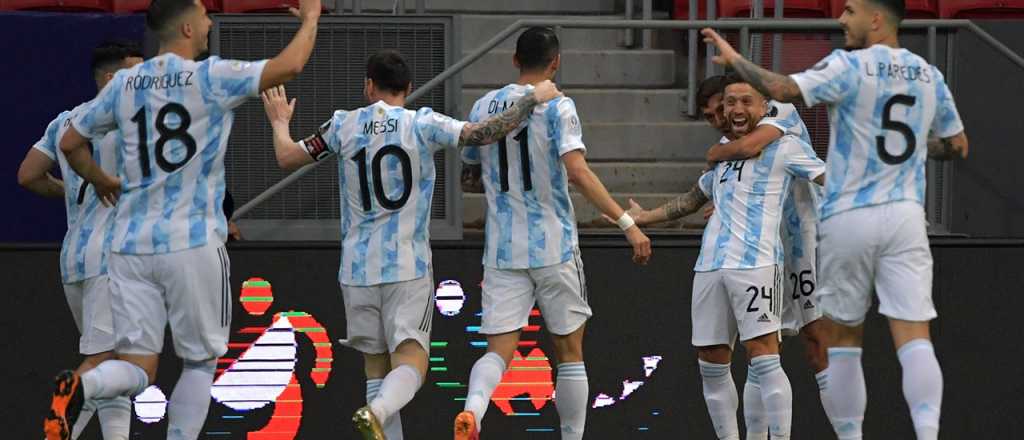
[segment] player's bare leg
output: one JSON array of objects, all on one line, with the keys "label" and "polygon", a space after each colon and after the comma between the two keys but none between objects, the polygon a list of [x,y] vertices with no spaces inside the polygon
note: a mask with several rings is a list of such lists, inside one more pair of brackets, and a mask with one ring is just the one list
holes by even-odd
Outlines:
[{"label": "player's bare leg", "polygon": [[788,377],[782,367],[779,352],[779,337],[777,332],[773,332],[743,342],[750,360],[750,368],[756,372],[761,390],[761,398],[765,409],[764,413],[769,429],[771,439],[789,439],[792,419],[792,390]]},{"label": "player's bare leg", "polygon": [[828,368],[818,375],[818,380],[823,406],[832,410],[829,417],[839,440],[853,440],[862,438],[862,425],[867,398],[866,389],[861,361],[863,340],[863,324],[848,326],[824,317],[818,320],[823,324],[826,341]]},{"label": "player's bare leg", "polygon": [[700,372],[702,379],[704,398],[716,433],[719,439],[726,440],[739,440],[738,422],[736,417],[739,401],[736,387],[731,374],[731,367],[732,349],[727,345],[717,345],[713,346],[697,347]]},{"label": "player's bare leg", "polygon": [[[377,396],[366,406],[357,410],[353,417],[354,424],[366,440],[384,440],[385,436],[383,426],[387,425],[414,396],[421,386],[425,377],[428,360],[426,349],[417,341],[409,339],[402,342],[389,357],[388,364],[394,366],[382,379]],[[385,361],[379,357],[367,355],[367,377],[379,376]],[[371,367],[376,367],[377,371],[371,371]]]},{"label": "player's bare leg", "polygon": [[556,407],[560,418],[561,440],[582,440],[585,427],[589,386],[583,356],[583,340],[585,328],[585,323],[569,335],[552,335],[556,356],[558,363],[556,385]]},{"label": "player's bare leg", "polygon": [[487,335],[488,349],[486,354],[476,361],[471,371],[466,401],[463,412],[457,415],[453,426],[455,440],[473,440],[478,438],[482,420],[488,407],[494,390],[500,382],[508,365],[512,359],[520,338],[520,330],[496,335]]},{"label": "player's bare leg", "polygon": [[[902,382],[903,392],[908,404],[918,440],[936,440],[938,436],[943,386],[943,376],[930,339],[929,322],[918,322],[889,319],[893,339],[904,374]],[[913,374],[906,374],[912,370]]]}]

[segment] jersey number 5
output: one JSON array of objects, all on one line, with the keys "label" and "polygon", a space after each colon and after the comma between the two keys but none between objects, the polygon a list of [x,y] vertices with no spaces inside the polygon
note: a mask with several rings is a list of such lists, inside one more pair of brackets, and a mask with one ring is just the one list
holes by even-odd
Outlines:
[{"label": "jersey number 5", "polygon": [[[385,209],[394,210],[402,209],[411,195],[412,168],[411,160],[407,152],[398,145],[387,145],[377,151],[373,157],[370,165],[373,175],[373,192],[379,204]],[[398,199],[390,199],[384,190],[382,178],[382,159],[388,155],[392,155],[398,158],[402,171],[402,183],[403,187],[402,194]],[[350,159],[357,163],[358,167],[361,199],[364,212],[371,212],[370,190],[368,181],[366,157],[367,153],[365,147]]]},{"label": "jersey number 5", "polygon": [[882,128],[885,130],[892,130],[901,133],[905,138],[907,145],[905,151],[897,156],[891,155],[886,149],[886,140],[884,135],[876,136],[876,142],[878,154],[881,160],[886,163],[892,165],[897,165],[906,161],[912,156],[916,147],[916,136],[912,128],[903,122],[893,121],[891,118],[891,110],[894,105],[898,104],[911,107],[915,105],[916,101],[916,97],[905,95],[894,95],[888,100],[884,106],[882,118]]},{"label": "jersey number 5", "polygon": [[[191,123],[191,117],[186,108],[179,103],[168,103],[159,110],[155,122],[155,126],[160,136],[158,138],[155,145],[156,164],[165,172],[170,173],[180,168],[194,156],[197,150],[196,141],[187,131]],[[131,120],[137,124],[139,139],[139,153],[141,170],[143,177],[151,177],[151,167],[148,146],[148,137],[146,115],[146,107],[141,107]],[[186,153],[184,158],[177,162],[169,162],[164,155],[164,147],[169,140],[179,140],[186,148]],[[176,128],[167,127],[167,116],[172,113],[178,117],[179,122]]]}]

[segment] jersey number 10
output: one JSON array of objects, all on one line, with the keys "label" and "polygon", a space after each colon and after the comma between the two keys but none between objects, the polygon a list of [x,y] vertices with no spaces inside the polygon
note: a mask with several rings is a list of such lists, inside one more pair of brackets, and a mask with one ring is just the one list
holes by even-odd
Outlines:
[{"label": "jersey number 10", "polygon": [[[383,208],[390,210],[397,210],[403,208],[411,194],[412,169],[411,160],[407,152],[398,145],[388,145],[375,152],[370,165],[373,175],[373,192],[376,199]],[[382,159],[388,155],[392,155],[398,158],[402,171],[402,183],[403,187],[402,194],[398,199],[390,199],[384,190],[382,178]],[[368,212],[372,209],[370,197],[369,179],[366,160],[367,154],[365,147],[350,159],[358,164],[358,168],[361,199],[364,212]]]}]

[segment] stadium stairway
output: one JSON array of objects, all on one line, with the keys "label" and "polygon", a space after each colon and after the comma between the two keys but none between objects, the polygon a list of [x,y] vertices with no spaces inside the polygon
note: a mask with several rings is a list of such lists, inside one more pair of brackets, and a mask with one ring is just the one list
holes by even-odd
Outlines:
[{"label": "stadium stairway", "polygon": [[[687,99],[685,55],[674,49],[683,47],[683,33],[669,31],[655,32],[651,49],[625,48],[623,31],[611,29],[562,29],[560,36],[563,57],[560,87],[575,101],[583,126],[588,162],[618,202],[625,207],[629,197],[651,210],[690,188],[703,169],[703,152],[719,137],[702,122],[685,117]],[[461,43],[466,55],[519,18],[622,19],[623,11],[615,0],[528,0],[513,2],[498,0],[426,0],[427,12],[460,14],[462,21]],[[512,64],[515,40],[512,36],[464,71],[461,112],[466,117],[475,100],[489,91],[514,81],[517,73]],[[464,194],[464,221],[467,227],[481,227],[487,203],[482,194]],[[579,194],[574,192],[573,199],[577,219],[584,227],[600,216],[596,209]],[[704,222],[698,214],[666,227],[702,227]],[[366,0],[367,8],[388,9],[392,3],[385,0]],[[669,19],[667,12],[655,18]]]}]

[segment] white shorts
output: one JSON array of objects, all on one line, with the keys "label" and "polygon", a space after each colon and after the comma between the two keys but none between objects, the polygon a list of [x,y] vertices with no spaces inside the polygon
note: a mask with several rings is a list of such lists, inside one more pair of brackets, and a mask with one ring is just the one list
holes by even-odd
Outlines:
[{"label": "white shorts", "polygon": [[66,298],[77,327],[80,333],[79,352],[83,355],[92,355],[112,351],[115,347],[115,343],[109,283],[107,274],[63,285]]},{"label": "white shorts", "polygon": [[694,276],[691,311],[693,328],[692,343],[696,348],[717,345],[733,345],[738,335],[741,342],[772,333],[777,333],[781,327],[780,317],[782,305],[781,272],[775,265],[752,269],[723,269],[707,272],[696,272]]},{"label": "white shorts", "polygon": [[226,351],[230,327],[232,303],[228,255],[223,245],[219,243],[170,253],[146,255],[111,254],[109,260],[112,306],[118,354],[159,354],[163,347],[165,327],[170,324],[175,351],[183,360],[200,361],[221,357]]},{"label": "white shorts", "polygon": [[[782,281],[783,287],[782,335],[793,336],[799,333],[804,326],[820,318],[822,314],[818,305],[816,293],[818,283],[816,277],[817,273],[815,261],[816,256],[812,248],[799,258],[791,257],[787,255],[784,273],[787,277]],[[813,243],[815,239],[813,235],[804,238],[804,243]]]},{"label": "white shorts", "polygon": [[872,294],[877,293],[880,305],[879,312],[887,317],[900,320],[924,322],[935,318],[937,314],[932,301],[932,273],[933,263],[927,235],[925,214],[920,204],[912,201],[903,201],[845,211],[825,219],[820,225],[819,249],[820,279],[819,304],[824,315],[841,324],[855,326],[863,322],[872,302]]},{"label": "white shorts", "polygon": [[434,301],[434,288],[432,274],[423,277],[407,281],[369,286],[361,286],[341,285],[346,317],[347,337],[342,343],[364,353],[371,354],[394,353],[401,343],[408,340],[415,340],[429,353]]},{"label": "white shorts", "polygon": [[482,293],[483,316],[480,333],[486,335],[496,335],[519,330],[528,324],[529,316],[535,304],[539,307],[546,327],[553,335],[568,335],[579,329],[593,314],[588,302],[585,278],[580,252],[576,249],[572,259],[563,263],[532,269],[499,269],[485,266]]}]

